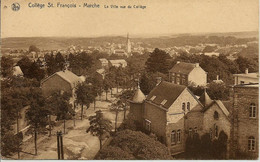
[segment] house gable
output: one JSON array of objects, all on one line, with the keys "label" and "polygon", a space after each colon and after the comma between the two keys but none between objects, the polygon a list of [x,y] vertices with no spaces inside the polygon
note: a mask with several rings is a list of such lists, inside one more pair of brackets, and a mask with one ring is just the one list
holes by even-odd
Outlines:
[{"label": "house gable", "polygon": [[[183,103],[185,103],[185,114],[191,111],[201,111],[203,107],[202,106],[201,104],[196,98],[188,89],[189,88],[185,88],[185,89],[178,97],[174,102],[169,108],[167,114],[167,122],[171,123],[175,123],[179,121],[180,119],[184,117],[184,112],[182,108]],[[188,102],[190,105],[190,111],[187,110],[187,106]]]}]

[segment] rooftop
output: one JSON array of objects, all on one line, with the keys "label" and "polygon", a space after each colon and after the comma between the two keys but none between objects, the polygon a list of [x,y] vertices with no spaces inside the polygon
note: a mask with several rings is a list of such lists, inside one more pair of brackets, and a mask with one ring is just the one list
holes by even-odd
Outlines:
[{"label": "rooftop", "polygon": [[247,77],[250,78],[257,78],[255,79],[259,78],[259,72],[255,73],[245,73],[237,74],[233,74],[233,76]]},{"label": "rooftop", "polygon": [[131,102],[136,103],[143,103],[143,102],[146,98],[142,91],[141,92],[140,88],[138,88],[135,93],[131,101]]},{"label": "rooftop", "polygon": [[75,74],[68,70],[63,70],[65,71],[60,71],[53,74],[47,78],[43,80],[42,80],[41,84],[42,84],[46,81],[51,78],[55,75],[58,75],[59,76],[68,82],[69,82],[73,87],[76,83],[81,82],[83,81]]},{"label": "rooftop", "polygon": [[[169,82],[163,81],[160,83],[148,94],[147,99],[148,100],[158,105],[161,105],[166,108],[169,108],[179,96],[186,88],[186,86],[171,83]],[[152,98],[153,100],[150,99]],[[163,105],[161,104],[164,103]],[[166,99],[166,103],[165,101]]]},{"label": "rooftop", "polygon": [[199,67],[199,64],[197,63],[191,63],[181,62],[177,62],[170,71],[171,72],[176,73],[189,74],[194,68]]}]

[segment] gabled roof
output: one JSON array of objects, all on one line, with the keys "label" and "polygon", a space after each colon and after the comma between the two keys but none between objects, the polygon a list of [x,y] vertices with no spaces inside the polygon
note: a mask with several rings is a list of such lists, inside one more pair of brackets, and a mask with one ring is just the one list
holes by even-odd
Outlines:
[{"label": "gabled roof", "polygon": [[196,64],[194,63],[189,63],[181,62],[176,64],[175,64],[171,70],[169,71],[173,73],[189,74],[196,66]]},{"label": "gabled roof", "polygon": [[83,81],[79,78],[81,77],[79,77],[70,71],[68,70],[63,70],[65,71],[60,71],[55,73],[42,81],[41,84],[42,84],[49,79],[56,75],[60,76],[61,78],[65,80],[69,83],[70,83],[72,87],[75,87],[77,83],[81,83]]},{"label": "gabled roof", "polygon": [[237,74],[233,74],[233,76],[238,76],[242,77],[255,78],[255,79],[259,78],[259,72],[255,72],[257,73],[250,73],[244,74],[246,73]]},{"label": "gabled roof", "polygon": [[108,60],[104,58],[100,58],[99,60],[104,63],[108,63]]},{"label": "gabled roof", "polygon": [[96,72],[102,75],[106,74],[105,73],[105,69],[97,69]]},{"label": "gabled roof", "polygon": [[[147,99],[148,100],[160,106],[164,99],[168,101],[163,105],[162,106],[167,109],[171,106],[183,91],[188,87],[185,86],[171,83],[169,82],[163,81],[158,85],[148,94]],[[151,100],[152,97],[154,98],[152,101]],[[155,98],[153,96],[157,96]]]},{"label": "gabled roof", "polygon": [[202,104],[204,107],[205,107],[211,104],[213,101],[208,95],[205,89],[203,93],[200,97],[199,100]]},{"label": "gabled roof", "polygon": [[19,76],[23,75],[23,73],[20,67],[21,66],[14,66],[13,69],[13,75],[17,76],[21,75]]},{"label": "gabled roof", "polygon": [[221,100],[216,100],[212,101],[212,103],[203,109],[203,112],[207,111],[207,110],[211,108],[209,107],[211,107],[215,104],[219,107],[226,116],[228,118],[229,118],[229,114],[230,114],[228,110],[222,102]]}]

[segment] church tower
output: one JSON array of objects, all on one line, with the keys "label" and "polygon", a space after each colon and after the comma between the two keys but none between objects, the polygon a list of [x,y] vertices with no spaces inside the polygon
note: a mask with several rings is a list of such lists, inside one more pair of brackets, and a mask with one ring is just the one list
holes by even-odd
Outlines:
[{"label": "church tower", "polygon": [[130,113],[132,113],[134,117],[135,122],[140,125],[142,125],[144,112],[144,101],[146,98],[142,91],[141,92],[140,88],[138,83],[138,88],[135,93],[133,97],[130,101],[129,104],[130,102]]},{"label": "church tower", "polygon": [[131,44],[129,36],[129,32],[127,35],[126,49],[127,53],[128,58],[130,55],[131,57]]}]

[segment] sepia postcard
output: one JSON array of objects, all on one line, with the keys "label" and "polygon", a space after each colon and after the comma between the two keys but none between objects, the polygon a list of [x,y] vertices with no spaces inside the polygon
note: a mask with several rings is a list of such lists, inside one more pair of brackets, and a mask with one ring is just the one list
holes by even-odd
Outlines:
[{"label": "sepia postcard", "polygon": [[253,0],[57,0],[1,0],[1,144],[1,160],[257,160],[259,156],[259,0]]}]

